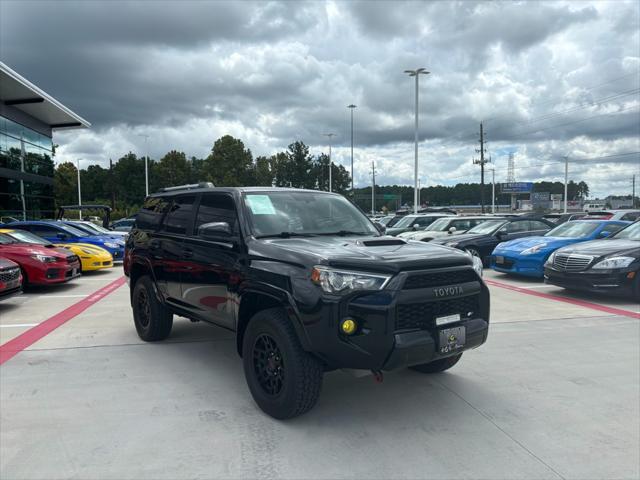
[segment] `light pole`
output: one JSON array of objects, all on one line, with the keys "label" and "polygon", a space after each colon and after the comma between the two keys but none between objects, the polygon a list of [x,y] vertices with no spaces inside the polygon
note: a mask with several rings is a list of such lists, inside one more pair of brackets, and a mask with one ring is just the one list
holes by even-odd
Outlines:
[{"label": "light pole", "polygon": [[419,75],[422,74],[426,75],[430,73],[424,68],[419,68],[415,70],[406,70],[403,72],[411,76],[415,77],[415,130],[414,134],[415,148],[414,175],[414,214],[418,212],[418,136],[418,107]]},{"label": "light pole", "polygon": [[145,134],[140,134],[137,136],[145,138],[145,150],[146,154],[145,159],[145,196],[149,196],[149,189],[148,168],[148,152],[149,154],[148,147],[148,141],[149,135]]},{"label": "light pole", "polygon": [[321,135],[328,137],[329,141],[329,192],[332,192],[332,162],[331,157],[332,149],[331,151],[332,145],[332,137],[336,135],[333,133],[326,133]]},{"label": "light pole", "polygon": [[[81,186],[80,165],[80,160],[78,157],[77,162],[77,174],[78,194],[78,205],[80,206],[82,205],[81,198]],[[83,210],[79,209],[79,220],[82,220],[82,211]]]},{"label": "light pole", "polygon": [[492,201],[491,210],[492,214],[495,214],[495,169],[493,168],[491,169],[492,175]]},{"label": "light pole", "polygon": [[375,163],[376,162],[372,161],[372,187],[371,208],[371,212],[372,216],[375,215],[375,176],[376,172],[375,167]]},{"label": "light pole", "polygon": [[351,115],[351,188],[352,198],[354,195],[354,167],[353,144],[353,115],[354,109],[358,107],[354,104],[351,104],[346,107],[349,108],[351,112],[350,117]]},{"label": "light pole", "polygon": [[565,172],[564,191],[564,213],[567,213],[568,187],[568,155],[566,155],[565,157],[564,155],[565,163]]}]

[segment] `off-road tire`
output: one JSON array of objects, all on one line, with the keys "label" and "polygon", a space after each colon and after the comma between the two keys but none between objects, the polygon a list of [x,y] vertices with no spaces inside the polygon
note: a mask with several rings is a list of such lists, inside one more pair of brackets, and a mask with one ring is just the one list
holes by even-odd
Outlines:
[{"label": "off-road tire", "polygon": [[[264,412],[277,419],[286,419],[295,417],[305,413],[314,407],[320,395],[324,370],[322,362],[303,349],[293,326],[283,310],[279,308],[262,310],[252,317],[244,334],[242,349],[244,372],[249,389],[255,401]],[[276,346],[270,352],[278,352],[273,357],[270,373],[267,366],[268,362],[264,360],[270,354],[263,348],[265,343]],[[275,382],[265,386],[265,382]],[[270,388],[275,391],[269,393]]]},{"label": "off-road tire", "polygon": [[443,372],[454,366],[459,361],[462,356],[462,353],[455,355],[438,360],[429,363],[417,365],[409,367],[411,369],[423,373],[438,373]]},{"label": "off-road tire", "polygon": [[[149,276],[142,276],[136,283],[133,291],[132,304],[134,323],[138,334],[141,339],[148,342],[158,341],[166,339],[169,335],[171,331],[173,322],[173,315],[160,301],[157,297],[153,283]],[[144,305],[145,301],[148,302],[148,308]]]}]

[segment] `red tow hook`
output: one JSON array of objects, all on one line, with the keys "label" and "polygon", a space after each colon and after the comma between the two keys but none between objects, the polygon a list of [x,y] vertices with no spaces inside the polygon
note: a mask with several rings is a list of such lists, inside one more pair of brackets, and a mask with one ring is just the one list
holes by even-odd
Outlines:
[{"label": "red tow hook", "polygon": [[383,374],[381,371],[376,371],[372,370],[372,372],[375,383],[382,383],[384,379]]}]

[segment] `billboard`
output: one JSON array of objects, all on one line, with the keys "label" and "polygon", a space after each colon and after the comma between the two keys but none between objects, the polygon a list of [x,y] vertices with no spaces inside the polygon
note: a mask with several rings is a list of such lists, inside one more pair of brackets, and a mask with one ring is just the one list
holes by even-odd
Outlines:
[{"label": "billboard", "polygon": [[533,182],[513,182],[509,183],[501,183],[501,193],[530,193],[533,188]]}]

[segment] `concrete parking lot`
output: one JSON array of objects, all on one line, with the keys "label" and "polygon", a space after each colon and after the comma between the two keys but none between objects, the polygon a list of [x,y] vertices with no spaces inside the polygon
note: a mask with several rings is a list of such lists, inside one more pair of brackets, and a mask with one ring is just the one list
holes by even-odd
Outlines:
[{"label": "concrete parking lot", "polygon": [[635,479],[640,478],[640,308],[629,300],[576,295],[536,282],[517,280],[489,271],[484,274],[492,292],[492,326],[489,340],[482,348],[466,353],[460,363],[447,373],[429,376],[406,370],[387,374],[382,384],[339,371],[326,374],[320,402],[310,413],[285,423],[268,418],[252,403],[231,332],[177,317],[170,341],[149,345],[139,341],[132,323],[127,291],[120,269],[88,275],[61,287],[33,291],[0,303],[0,344],[6,347],[26,335],[31,342],[4,354],[0,371],[0,475],[1,479],[274,478],[516,478]]}]

